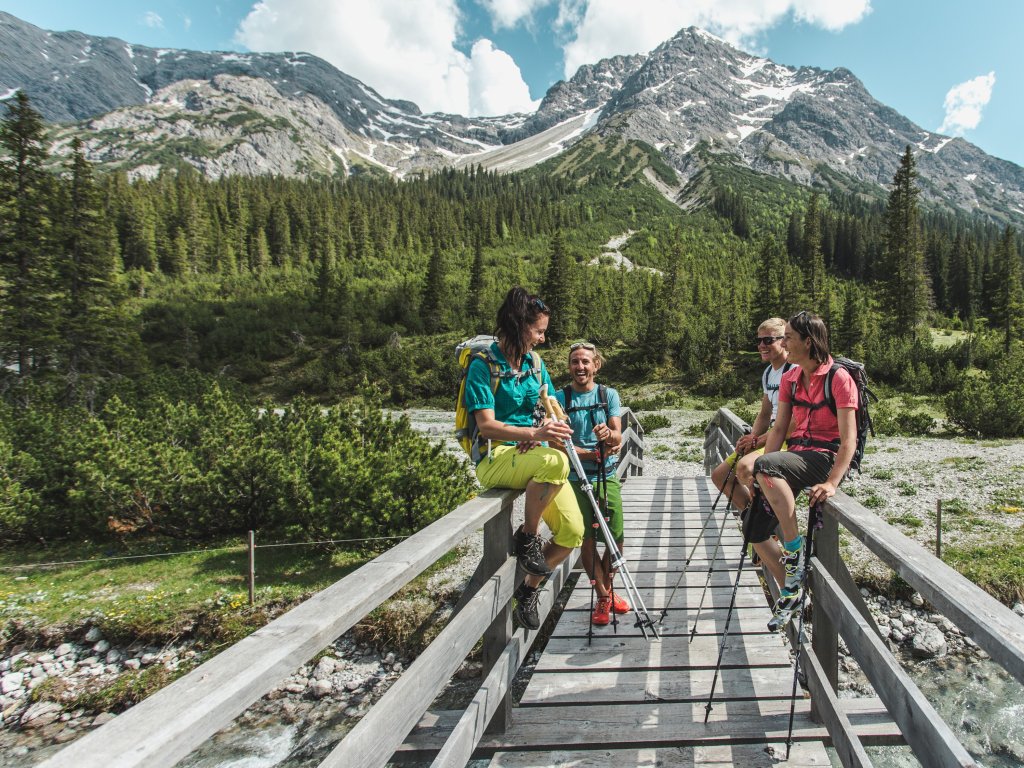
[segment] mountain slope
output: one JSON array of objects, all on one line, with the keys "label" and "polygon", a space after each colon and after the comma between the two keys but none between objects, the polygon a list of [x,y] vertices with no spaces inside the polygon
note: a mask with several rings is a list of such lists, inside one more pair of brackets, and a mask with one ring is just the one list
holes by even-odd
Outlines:
[{"label": "mountain slope", "polygon": [[907,145],[914,147],[924,198],[1003,221],[1024,222],[1024,168],[990,156],[968,142],[927,131],[873,98],[848,69],[791,68],[741,51],[696,28],[685,29],[647,55],[613,57],[579,69],[572,79],[552,85],[535,114],[477,118],[422,113],[413,103],[389,99],[313,55],[298,53],[264,54],[210,53],[147,48],[73,32],[46,32],[0,12],[0,46],[13,54],[0,59],[0,95],[23,87],[48,121],[81,121],[57,130],[58,149],[75,134],[84,138],[90,160],[149,176],[168,163],[187,162],[210,176],[236,174],[333,175],[373,170],[397,176],[452,165],[479,164],[504,171],[519,170],[549,159],[594,133],[609,147],[621,140],[655,148],[672,171],[656,173],[665,195],[678,196],[707,163],[708,152],[724,154],[755,171],[803,184],[886,190],[900,155]]}]

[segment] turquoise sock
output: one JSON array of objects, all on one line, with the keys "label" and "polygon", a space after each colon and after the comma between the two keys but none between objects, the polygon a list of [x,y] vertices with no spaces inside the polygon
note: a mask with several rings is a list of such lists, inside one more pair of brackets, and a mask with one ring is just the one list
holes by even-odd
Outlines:
[{"label": "turquoise sock", "polygon": [[799,550],[802,545],[803,541],[803,536],[798,534],[796,538],[783,544],[786,551],[790,552],[794,552]]}]

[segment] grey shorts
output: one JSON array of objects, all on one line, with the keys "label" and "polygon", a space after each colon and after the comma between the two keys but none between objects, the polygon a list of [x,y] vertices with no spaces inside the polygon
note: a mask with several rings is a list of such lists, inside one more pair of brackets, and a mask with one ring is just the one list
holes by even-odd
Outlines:
[{"label": "grey shorts", "polygon": [[830,452],[811,450],[801,450],[790,447],[789,450],[775,452],[763,455],[755,461],[753,469],[755,474],[763,474],[785,480],[792,490],[795,497],[803,489],[824,482],[828,477],[834,465],[836,455]]}]

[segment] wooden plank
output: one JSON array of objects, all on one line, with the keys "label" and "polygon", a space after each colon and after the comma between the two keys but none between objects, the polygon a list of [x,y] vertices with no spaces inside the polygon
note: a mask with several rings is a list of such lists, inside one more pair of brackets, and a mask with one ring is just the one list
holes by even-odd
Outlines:
[{"label": "wooden plank", "polygon": [[[679,609],[691,610],[698,607],[702,590],[694,589],[679,589],[673,597],[670,588],[657,589],[640,587],[639,592],[649,611],[660,610],[665,607],[668,599],[672,597],[672,603],[667,606],[670,610]],[[766,622],[768,617],[767,604],[763,593],[759,586],[741,586],[737,589],[736,606],[747,608],[759,608],[765,612]],[[730,601],[732,590],[732,586],[717,586],[708,590],[704,605],[707,610],[713,607],[727,607]],[[567,609],[586,609],[589,605],[589,588],[580,590],[574,590],[566,605]]]},{"label": "wooden plank", "polygon": [[[652,670],[624,671],[584,672],[569,674],[562,672],[534,672],[520,702],[520,706],[566,704],[588,701],[607,703],[640,703],[646,701],[682,702],[687,701],[706,701],[710,691],[714,669],[680,670]],[[716,687],[716,700],[767,698],[789,699],[791,686],[791,667],[748,667],[721,670]]]},{"label": "wooden plank", "polygon": [[814,607],[821,606],[832,618],[861,668],[903,732],[907,742],[925,766],[976,766],[974,761],[873,630],[859,614],[836,583],[814,557],[812,564],[814,571]]},{"label": "wooden plank", "polygon": [[697,768],[701,766],[756,768],[774,768],[781,765],[790,768],[829,768],[831,763],[823,745],[812,742],[793,744],[789,761],[781,762],[786,747],[780,742],[773,744],[749,744],[608,749],[600,748],[589,751],[560,750],[544,752],[497,752],[490,762],[490,768],[550,768],[555,765],[564,768],[608,768],[612,766],[657,766],[661,768]]},{"label": "wooden plank", "polygon": [[[706,606],[697,617],[696,611],[669,610],[661,620],[661,611],[649,610],[656,622],[659,634],[663,637],[688,637],[696,619],[697,629],[695,634],[714,635],[723,632],[727,610],[723,607],[709,611]],[[737,610],[733,611],[730,627],[730,634],[756,634],[767,633],[767,623],[770,616],[761,610]],[[590,612],[585,606],[583,610],[565,612],[552,632],[551,637],[585,637],[590,629]],[[593,637],[641,637],[641,632],[635,625],[635,613],[618,615],[618,628],[611,624],[593,627]]]},{"label": "wooden plank", "polygon": [[[721,562],[722,568],[714,570],[710,573],[710,583],[707,565],[708,561],[695,561],[683,571],[682,562],[677,563],[674,570],[661,569],[653,571],[636,571],[630,563],[630,569],[637,587],[643,589],[666,589],[670,591],[678,584],[678,590],[691,589],[702,590],[707,582],[710,588],[732,588],[736,576],[735,571],[726,569],[724,561],[714,561],[716,565]],[[752,569],[745,568],[740,577],[741,586],[760,587],[760,581],[756,572]],[[589,592],[590,586],[587,577],[581,572],[575,589]],[[621,578],[616,578],[616,590],[622,591]]]},{"label": "wooden plank", "polygon": [[[525,750],[605,749],[725,745],[730,744],[772,744],[784,741],[787,733],[789,714],[789,701],[763,700],[751,702],[721,702],[712,712],[708,723],[704,723],[704,702],[688,703],[604,704],[598,707],[587,701],[577,706],[525,707],[515,710],[515,726],[505,736],[488,736],[483,739],[475,756],[480,757],[500,752]],[[421,759],[440,748],[454,718],[448,713],[428,713],[403,746],[404,759]],[[867,745],[902,743],[900,734],[883,708],[847,710],[858,737]],[[798,700],[793,733],[794,743],[828,741],[828,731],[810,720],[807,700]]]},{"label": "wooden plank", "polygon": [[805,672],[812,699],[814,712],[828,731],[841,762],[844,768],[871,768],[872,763],[853,727],[846,712],[842,709],[837,695],[828,679],[828,672],[813,653],[808,653],[805,646],[801,655],[802,667]]},{"label": "wooden plank", "polygon": [[[587,638],[551,638],[536,667],[538,671],[616,670],[675,669],[714,669],[719,651],[721,636],[698,634],[690,644],[687,637],[668,637],[659,642],[649,642],[633,638],[595,637],[588,647]],[[779,637],[774,635],[731,635],[723,657],[723,667],[774,666],[790,668],[788,652]]]},{"label": "wooden plank", "polygon": [[486,491],[273,621],[101,727],[81,737],[40,764],[46,768],[170,768],[269,691],[280,685],[285,678],[469,535],[476,531],[501,510],[506,499],[519,495],[519,491]]},{"label": "wooden plank", "polygon": [[370,710],[334,748],[320,764],[320,768],[379,768],[388,762],[388,757],[403,741],[405,736],[417,723],[429,705],[452,677],[476,642],[508,602],[517,583],[515,559],[509,558],[496,574],[467,605],[465,609],[436,637]]},{"label": "wooden plank", "polygon": [[925,549],[840,491],[826,505],[826,511],[839,516],[840,520],[856,537],[914,588],[941,613],[954,622],[998,663],[1024,685],[1024,620]]},{"label": "wooden plank", "polygon": [[[504,714],[502,708],[522,660],[526,657],[540,632],[520,628],[513,636],[496,660],[469,704],[455,725],[433,763],[431,768],[462,768],[468,761],[484,733],[504,733],[510,723],[501,722],[501,729],[495,729],[493,721]],[[539,612],[546,617],[554,599],[560,592],[569,569],[564,565],[555,570],[550,579],[550,587],[541,593]]]}]

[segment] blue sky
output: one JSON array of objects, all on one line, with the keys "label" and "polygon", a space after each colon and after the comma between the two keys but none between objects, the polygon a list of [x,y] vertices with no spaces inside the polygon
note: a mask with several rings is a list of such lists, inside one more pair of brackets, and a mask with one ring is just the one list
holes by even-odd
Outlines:
[{"label": "blue sky", "polygon": [[0,0],[0,9],[41,27],[114,36],[138,44],[208,50],[304,50],[315,53],[389,97],[413,100],[424,110],[486,115],[531,110],[551,84],[572,74],[579,65],[613,55],[649,51],[684,26],[698,25],[748,51],[791,66],[848,67],[874,96],[929,130],[965,137],[990,154],[1024,165],[1020,126],[1024,120],[1024,60],[1021,56],[1024,4],[1021,0],[773,0],[323,0],[105,0]]}]

